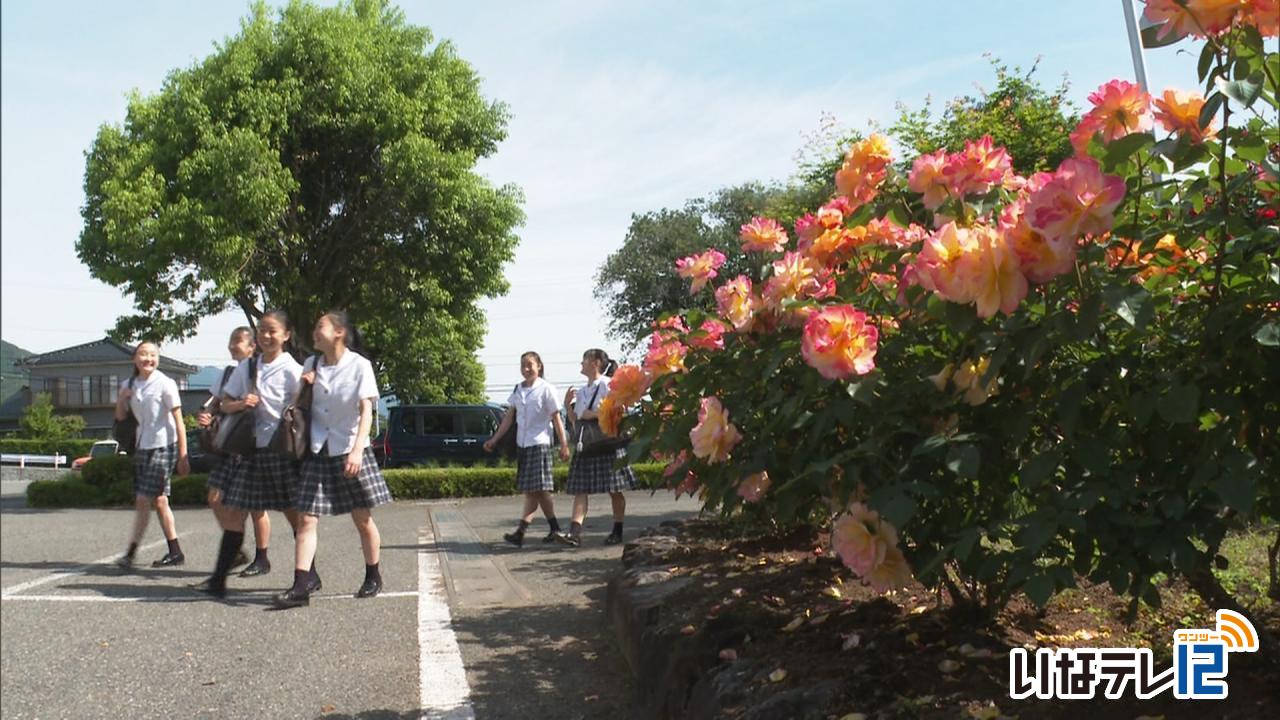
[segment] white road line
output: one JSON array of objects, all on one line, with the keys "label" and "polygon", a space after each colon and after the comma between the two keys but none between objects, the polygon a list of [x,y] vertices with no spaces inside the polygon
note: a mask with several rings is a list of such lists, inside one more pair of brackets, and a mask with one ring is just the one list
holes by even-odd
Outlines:
[{"label": "white road line", "polygon": [[[4,601],[80,602],[95,603],[190,602],[211,600],[208,596],[194,592],[190,594],[157,596],[139,596],[117,597],[97,595],[24,595],[3,597]],[[416,597],[420,594],[416,591],[403,591],[399,592],[382,592],[374,599]],[[311,601],[356,600],[354,595],[345,594],[341,595],[311,595]],[[237,596],[233,594],[230,599],[235,600]]]},{"label": "white road line", "polygon": [[475,713],[469,698],[470,691],[459,647],[453,630],[441,566],[442,560],[437,552],[432,528],[424,528],[420,536],[421,548],[418,557],[419,590],[418,597],[418,633],[420,660],[421,718],[433,720],[475,720]]},{"label": "white road line", "polygon": [[[50,582],[83,573],[93,567],[105,565],[121,557],[122,553],[118,552],[90,563],[63,570],[59,570],[45,576],[11,586],[0,591],[0,598],[9,599],[14,595]],[[166,540],[162,539],[137,548],[139,552],[149,550],[156,547],[167,544]],[[177,535],[179,539],[191,533],[188,531]]]}]

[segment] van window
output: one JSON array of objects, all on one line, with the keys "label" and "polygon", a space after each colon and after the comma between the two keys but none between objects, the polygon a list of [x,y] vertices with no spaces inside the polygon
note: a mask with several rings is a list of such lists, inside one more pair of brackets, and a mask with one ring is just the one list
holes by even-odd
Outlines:
[{"label": "van window", "polygon": [[464,428],[462,434],[470,436],[488,436],[493,434],[497,427],[497,421],[491,413],[483,412],[468,412],[463,415]]},{"label": "van window", "polygon": [[409,409],[403,409],[399,412],[400,417],[398,430],[403,433],[412,434],[417,434],[417,411]]},{"label": "van window", "polygon": [[421,435],[451,435],[455,434],[453,413],[445,410],[425,410],[420,412],[422,419]]}]

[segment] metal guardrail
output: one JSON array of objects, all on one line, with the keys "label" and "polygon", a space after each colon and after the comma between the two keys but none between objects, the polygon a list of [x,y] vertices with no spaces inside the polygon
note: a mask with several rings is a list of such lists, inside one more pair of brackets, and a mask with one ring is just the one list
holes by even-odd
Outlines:
[{"label": "metal guardrail", "polygon": [[28,465],[50,465],[56,468],[69,465],[69,458],[65,455],[50,455],[16,454],[5,453],[0,455],[0,463],[17,465],[20,467],[24,467]]}]

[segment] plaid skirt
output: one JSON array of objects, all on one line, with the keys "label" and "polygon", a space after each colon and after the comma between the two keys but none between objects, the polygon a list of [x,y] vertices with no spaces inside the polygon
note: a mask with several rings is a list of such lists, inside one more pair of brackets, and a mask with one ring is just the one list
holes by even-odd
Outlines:
[{"label": "plaid skirt", "polygon": [[356,479],[346,477],[343,471],[347,455],[332,456],[311,454],[302,461],[301,482],[296,507],[300,512],[318,515],[335,515],[346,514],[357,508],[369,508],[393,501],[371,448],[366,447],[363,453],[361,469]]},{"label": "plaid skirt", "polygon": [[242,457],[237,455],[228,455],[217,458],[217,463],[209,474],[207,480],[207,487],[211,490],[217,490],[225,494],[226,489],[237,475],[247,470],[247,465]]},{"label": "plaid skirt", "polygon": [[284,510],[295,508],[299,484],[299,470],[297,462],[283,454],[263,448],[257,450],[253,455],[240,461],[241,471],[235,474],[224,488],[223,505],[249,511]]},{"label": "plaid skirt", "polygon": [[554,491],[554,483],[552,467],[552,450],[550,445],[537,445],[518,448],[517,459],[517,473],[516,484],[518,492]]},{"label": "plaid skirt", "polygon": [[170,480],[175,469],[178,455],[177,443],[161,448],[136,450],[134,456],[134,496],[156,497],[169,495],[171,487]]},{"label": "plaid skirt", "polygon": [[566,492],[573,495],[621,492],[636,489],[636,479],[632,468],[626,465],[616,469],[617,462],[626,458],[627,452],[625,448],[621,448],[615,454],[590,457],[585,457],[580,453],[574,456],[569,471]]}]

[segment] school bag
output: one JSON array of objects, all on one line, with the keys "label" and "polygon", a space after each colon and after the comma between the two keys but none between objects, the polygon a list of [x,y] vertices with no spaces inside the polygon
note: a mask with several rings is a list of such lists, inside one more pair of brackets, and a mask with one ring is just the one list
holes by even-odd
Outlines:
[{"label": "school bag", "polygon": [[[130,404],[126,402],[126,418],[113,421],[113,438],[117,441],[119,451],[128,454],[133,454],[137,446],[137,436],[139,428],[139,423],[131,408]],[[128,386],[131,391],[134,387],[134,378],[128,379]]]},{"label": "school bag", "polygon": [[[303,383],[294,401],[283,410],[280,422],[272,438],[269,446],[271,450],[283,454],[292,459],[300,461],[310,452],[310,417],[314,383]],[[313,372],[320,356],[316,354],[311,359]],[[302,372],[307,373],[307,366],[304,361]]]},{"label": "school bag", "polygon": [[[578,432],[577,449],[580,456],[585,457],[613,456],[617,450],[627,445],[629,440],[625,438],[613,437],[606,434],[600,426],[598,419],[588,419],[578,418]],[[599,384],[594,389],[587,410],[594,409],[599,392]]]},{"label": "school bag", "polygon": [[[197,438],[199,445],[204,452],[217,455],[223,454],[216,449],[215,441],[218,425],[220,421],[221,412],[214,412],[210,425],[200,429]],[[225,368],[219,388],[224,388],[235,368],[234,364]],[[208,411],[217,398],[211,397],[202,407],[202,411]]]},{"label": "school bag", "polygon": [[[224,454],[243,455],[250,455],[256,450],[255,429],[255,413],[253,408],[246,408],[239,412],[220,415],[214,418],[217,426],[213,431],[213,445],[216,451]],[[257,355],[249,358],[249,373],[250,377],[249,388],[245,395],[257,393]]]}]

